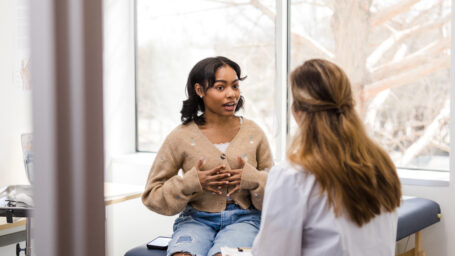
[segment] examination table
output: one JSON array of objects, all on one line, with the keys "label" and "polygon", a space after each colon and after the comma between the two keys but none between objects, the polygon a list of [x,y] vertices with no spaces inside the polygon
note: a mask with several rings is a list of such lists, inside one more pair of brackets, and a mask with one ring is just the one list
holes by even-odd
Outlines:
[{"label": "examination table", "polygon": [[[410,198],[404,198],[401,205],[398,210],[399,217],[398,221],[397,234],[396,242],[415,233],[415,247],[405,252],[398,255],[399,256],[425,256],[425,254],[421,247],[421,230],[440,221],[441,215],[440,205],[431,200],[422,198],[408,197]],[[125,256],[166,256],[166,250],[152,250],[147,248],[145,244],[144,244],[126,252]]]}]

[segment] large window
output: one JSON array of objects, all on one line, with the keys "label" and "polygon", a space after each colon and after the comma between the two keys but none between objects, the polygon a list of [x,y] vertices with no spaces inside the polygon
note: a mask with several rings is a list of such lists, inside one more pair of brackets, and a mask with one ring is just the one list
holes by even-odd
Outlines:
[{"label": "large window", "polygon": [[363,119],[368,131],[390,154],[398,167],[449,171],[449,136],[450,40],[451,1],[402,1],[392,0],[354,1],[302,1],[292,0],[291,11],[291,39],[292,45],[291,68],[310,58],[324,58],[334,61],[346,71],[351,80],[356,97],[357,109]]},{"label": "large window", "polygon": [[[253,1],[193,0],[153,1],[137,0],[137,60],[138,150],[143,151],[155,151],[168,132],[179,123],[179,112],[184,95],[186,77],[191,67],[199,60],[207,56],[224,55],[236,60],[248,76],[242,87],[247,103],[244,115],[258,122],[268,134],[274,149],[283,150],[275,146],[276,132],[283,133],[287,130],[276,129],[281,109],[273,98],[275,94],[282,95],[276,82],[280,80],[276,64],[279,58],[284,58],[289,64],[289,70],[311,58],[322,58],[330,60],[341,66],[351,79],[356,99],[357,108],[371,136],[390,153],[397,166],[404,168],[413,168],[449,171],[449,132],[450,44],[451,0],[432,1],[382,0],[365,1],[361,0],[344,1],[296,0],[279,1],[273,0]],[[276,35],[275,21],[282,19],[283,12],[277,12],[276,3],[283,4],[288,14],[287,39],[289,43],[288,56],[281,56],[275,45]],[[295,124],[289,119],[290,134],[295,130]],[[279,156],[283,152],[273,152]]]},{"label": "large window", "polygon": [[180,112],[185,95],[185,85],[190,69],[201,59],[212,56],[225,56],[237,62],[242,67],[242,73],[249,77],[241,83],[241,91],[245,99],[245,109],[241,114],[257,122],[269,135],[273,130],[275,66],[275,0],[245,1],[185,0],[154,1],[137,0],[136,6],[137,16],[137,121],[138,151],[156,151],[168,133],[180,123]]}]

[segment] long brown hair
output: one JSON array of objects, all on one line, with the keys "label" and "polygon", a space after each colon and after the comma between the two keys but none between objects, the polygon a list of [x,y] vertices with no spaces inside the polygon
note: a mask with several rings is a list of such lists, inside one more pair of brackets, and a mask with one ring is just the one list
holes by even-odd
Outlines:
[{"label": "long brown hair", "polygon": [[299,130],[293,140],[287,154],[289,160],[293,163],[303,166],[305,170],[313,174],[321,187],[321,193],[327,192],[329,203],[337,216],[346,213],[359,227],[368,222],[382,211],[390,212],[400,205],[401,191],[401,185],[394,165],[388,154],[368,137],[361,121],[355,111],[350,82],[343,70],[336,65],[328,61],[319,59],[314,59],[305,62],[294,70],[290,76],[293,99],[293,111],[301,115],[298,122]]}]

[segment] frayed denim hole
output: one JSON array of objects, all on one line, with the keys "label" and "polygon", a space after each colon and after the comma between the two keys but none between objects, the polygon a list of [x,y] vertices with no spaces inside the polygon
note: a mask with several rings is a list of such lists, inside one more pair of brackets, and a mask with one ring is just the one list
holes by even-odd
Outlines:
[{"label": "frayed denim hole", "polygon": [[178,244],[179,243],[188,243],[192,242],[192,237],[190,236],[186,236],[186,235],[184,236],[180,236],[177,241],[176,243]]},{"label": "frayed denim hole", "polygon": [[222,255],[221,252],[216,252],[218,253],[214,253],[212,256]]},{"label": "frayed denim hole", "polygon": [[192,256],[196,256],[198,255],[194,255],[190,253],[185,251],[180,251],[182,252],[176,252],[171,255],[173,256],[180,253],[184,255],[184,256],[188,256],[188,255]]}]

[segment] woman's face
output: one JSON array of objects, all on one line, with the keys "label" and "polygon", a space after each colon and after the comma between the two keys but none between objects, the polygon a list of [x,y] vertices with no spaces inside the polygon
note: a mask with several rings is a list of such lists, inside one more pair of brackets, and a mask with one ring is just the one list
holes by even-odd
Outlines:
[{"label": "woman's face", "polygon": [[214,85],[205,92],[203,99],[205,106],[205,112],[223,116],[229,116],[234,115],[236,107],[240,97],[239,80],[235,71],[230,66],[226,65],[219,68],[215,73],[215,81]]}]

